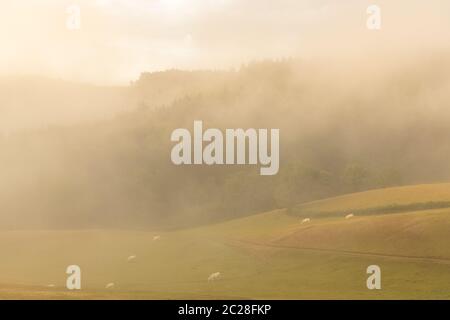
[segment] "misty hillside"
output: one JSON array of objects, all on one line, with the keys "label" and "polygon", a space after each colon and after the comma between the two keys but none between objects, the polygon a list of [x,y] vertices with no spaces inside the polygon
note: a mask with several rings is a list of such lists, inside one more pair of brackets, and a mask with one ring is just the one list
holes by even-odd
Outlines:
[{"label": "misty hillside", "polygon": [[106,87],[75,83],[59,80],[35,76],[23,77],[0,77],[0,133],[8,134],[19,130],[41,128],[51,125],[71,125],[108,118],[111,114],[126,110],[133,98],[129,88],[121,87]]},{"label": "misty hillside", "polygon": [[[108,96],[112,100],[92,100],[96,106],[101,103],[112,106],[108,117],[76,124],[61,121],[61,125],[48,125],[39,129],[25,130],[0,138],[0,227],[5,228],[47,228],[104,227],[163,228],[210,223],[278,208],[290,207],[303,202],[363,190],[424,182],[449,180],[450,146],[448,139],[450,132],[450,61],[444,58],[427,59],[422,57],[412,64],[372,62],[349,71],[344,64],[328,64],[319,61],[305,62],[292,60],[254,63],[242,67],[239,71],[193,72],[170,71],[154,74],[144,74],[127,88],[108,89]],[[171,148],[170,133],[178,127],[192,130],[193,120],[202,120],[206,128],[280,128],[280,172],[274,176],[259,176],[259,166],[174,166],[170,159]],[[29,88],[11,98],[10,91],[5,83],[1,89],[0,99],[28,109],[31,115],[36,110]],[[56,95],[54,100],[44,100],[48,111],[63,107]],[[64,93],[64,98],[73,108],[76,92]],[[34,83],[35,92],[41,92],[40,83]],[[57,81],[49,86],[61,86]]]},{"label": "misty hillside", "polygon": [[129,86],[101,86],[77,83],[38,76],[0,77],[0,134],[9,134],[15,131],[44,128],[51,126],[65,126],[107,119],[120,112],[125,112],[139,108],[146,107],[153,108],[171,104],[176,100],[188,95],[201,94],[230,83],[235,73],[230,72],[212,71],[198,71],[192,72],[176,70],[170,70],[165,72],[143,73],[140,78]]}]

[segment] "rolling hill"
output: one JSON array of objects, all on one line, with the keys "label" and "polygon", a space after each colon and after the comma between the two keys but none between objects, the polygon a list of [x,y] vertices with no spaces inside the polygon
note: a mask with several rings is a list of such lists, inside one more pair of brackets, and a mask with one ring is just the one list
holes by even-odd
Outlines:
[{"label": "rolling hill", "polygon": [[[198,298],[313,299],[317,298],[392,299],[450,299],[450,208],[430,209],[416,211],[378,213],[346,219],[343,214],[356,209],[388,206],[396,204],[426,203],[448,201],[450,184],[434,184],[376,190],[313,202],[300,206],[309,210],[342,212],[342,215],[310,217],[312,221],[301,224],[304,215],[283,209],[198,228],[164,232],[121,230],[7,231],[0,232],[0,250],[5,258],[0,262],[0,298],[32,297],[46,299],[118,298],[157,299]],[[78,264],[82,269],[82,291],[71,292],[65,289],[65,268],[71,264]],[[382,290],[369,291],[366,287],[366,267],[373,264],[380,265],[382,272]],[[207,282],[208,275],[221,271],[222,279]],[[126,258],[131,255],[137,255],[136,262],[129,263]],[[111,282],[115,284],[114,289],[106,290],[105,285]],[[159,235],[161,239],[155,240],[154,235]]]},{"label": "rolling hill", "polygon": [[289,212],[296,215],[329,216],[341,215],[345,213],[356,213],[360,215],[364,215],[382,213],[403,212],[407,212],[415,210],[446,208],[450,208],[450,184],[446,183],[440,184],[428,184],[397,187],[387,189],[379,189],[363,192],[344,195],[323,200],[320,200],[298,205],[291,208]]}]

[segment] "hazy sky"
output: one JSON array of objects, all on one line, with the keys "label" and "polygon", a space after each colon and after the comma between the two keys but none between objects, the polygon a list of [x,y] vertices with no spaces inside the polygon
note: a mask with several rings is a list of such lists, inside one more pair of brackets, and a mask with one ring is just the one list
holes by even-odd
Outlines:
[{"label": "hazy sky", "polygon": [[[297,56],[308,58],[318,55],[348,55],[397,48],[405,51],[424,50],[431,48],[447,48],[450,40],[450,0],[398,0],[392,1],[340,0],[73,0],[0,0],[0,75],[39,74],[73,80],[98,83],[126,83],[137,78],[141,72],[177,68],[187,69],[236,67],[245,62],[267,58],[279,58]],[[382,10],[382,31],[368,31],[366,27],[366,8],[373,3],[378,4]],[[69,30],[65,24],[69,16],[66,10],[73,3],[80,7],[81,29]]]}]

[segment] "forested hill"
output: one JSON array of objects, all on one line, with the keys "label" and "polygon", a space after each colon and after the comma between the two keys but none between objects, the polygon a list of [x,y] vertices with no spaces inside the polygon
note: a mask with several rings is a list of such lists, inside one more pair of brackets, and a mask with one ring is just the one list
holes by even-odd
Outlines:
[{"label": "forested hill", "polygon": [[[330,65],[320,62],[283,61],[254,63],[232,71],[172,71],[146,74],[126,88],[115,88],[124,92],[121,112],[112,116],[76,124],[49,125],[0,136],[0,227],[5,228],[95,228],[99,227],[166,228],[203,224],[283,207],[289,207],[303,202],[356,191],[413,183],[449,180],[450,146],[447,142],[450,131],[450,62],[444,59],[429,60],[423,59],[412,64],[364,66],[350,73],[342,64]],[[170,159],[171,147],[170,134],[176,127],[192,130],[193,120],[202,120],[205,128],[280,128],[280,172],[274,176],[260,176],[258,166],[174,166]],[[34,104],[31,100],[28,105],[30,114]]]}]

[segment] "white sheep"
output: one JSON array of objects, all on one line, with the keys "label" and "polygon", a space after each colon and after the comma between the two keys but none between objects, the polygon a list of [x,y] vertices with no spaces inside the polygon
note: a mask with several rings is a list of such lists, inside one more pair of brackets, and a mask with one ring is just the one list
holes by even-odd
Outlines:
[{"label": "white sheep", "polygon": [[301,223],[304,224],[304,223],[308,223],[312,220],[310,218],[307,218],[303,219]]},{"label": "white sheep", "polygon": [[350,219],[354,217],[354,214],[349,214],[345,216],[345,219]]},{"label": "white sheep", "polygon": [[216,273],[212,273],[208,278],[208,281],[213,281],[217,280],[221,277],[221,273],[219,272],[214,272]]},{"label": "white sheep", "polygon": [[162,238],[158,235],[153,237],[153,241],[161,240],[159,239]]},{"label": "white sheep", "polygon": [[137,256],[136,255],[132,255],[128,257],[127,260],[128,262],[132,262],[136,260]]},{"label": "white sheep", "polygon": [[107,289],[113,289],[115,286],[115,284],[113,283],[109,283],[104,287]]},{"label": "white sheep", "polygon": [[50,284],[46,286],[49,288],[53,288],[57,287],[53,284]]}]

